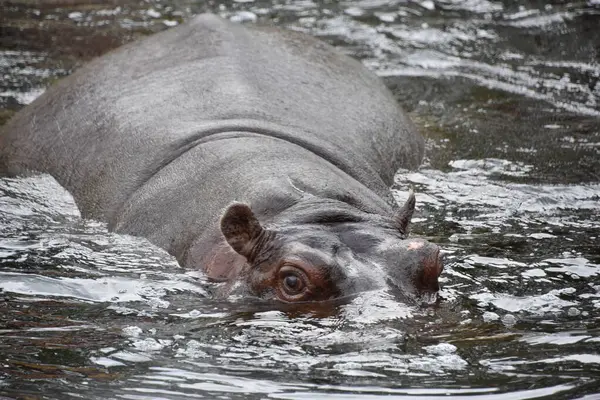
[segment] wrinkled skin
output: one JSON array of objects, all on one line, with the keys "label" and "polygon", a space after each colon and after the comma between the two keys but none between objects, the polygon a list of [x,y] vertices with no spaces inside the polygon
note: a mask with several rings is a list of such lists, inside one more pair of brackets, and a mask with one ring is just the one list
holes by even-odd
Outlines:
[{"label": "wrinkled skin", "polygon": [[360,64],[325,44],[303,34],[266,27],[250,27],[229,23],[211,15],[201,15],[185,24],[121,48],[90,63],[51,88],[7,123],[0,133],[0,172],[19,175],[32,171],[48,172],[72,194],[84,217],[107,221],[110,230],[144,237],[173,254],[184,267],[204,270],[209,277],[229,283],[226,288],[287,302],[321,301],[390,286],[409,296],[425,292],[436,293],[441,266],[438,247],[421,239],[408,239],[408,229],[415,204],[412,192],[405,205],[399,209],[388,189],[398,168],[416,168],[423,157],[423,140],[382,82]]}]

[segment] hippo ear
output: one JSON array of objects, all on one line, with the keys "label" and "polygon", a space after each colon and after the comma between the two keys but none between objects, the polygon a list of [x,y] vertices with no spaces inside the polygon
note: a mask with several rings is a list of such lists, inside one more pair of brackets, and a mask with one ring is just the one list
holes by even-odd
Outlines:
[{"label": "hippo ear", "polygon": [[408,234],[409,230],[409,225],[411,221],[415,208],[416,201],[414,193],[412,187],[409,193],[408,198],[405,203],[397,213],[395,214],[394,219],[395,224],[398,230],[404,234]]},{"label": "hippo ear", "polygon": [[257,244],[257,240],[265,231],[248,205],[241,203],[234,203],[228,207],[221,219],[220,224],[221,231],[229,245],[238,253],[249,260],[255,252],[254,248]]}]

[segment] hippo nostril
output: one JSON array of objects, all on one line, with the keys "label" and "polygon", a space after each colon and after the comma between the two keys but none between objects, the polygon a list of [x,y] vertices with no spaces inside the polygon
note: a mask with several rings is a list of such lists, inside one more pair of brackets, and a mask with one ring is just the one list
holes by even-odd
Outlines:
[{"label": "hippo nostril", "polygon": [[437,248],[423,259],[422,268],[420,274],[422,290],[426,290],[435,291],[439,290],[438,278],[441,274],[443,270],[443,265],[441,257],[439,248]]}]

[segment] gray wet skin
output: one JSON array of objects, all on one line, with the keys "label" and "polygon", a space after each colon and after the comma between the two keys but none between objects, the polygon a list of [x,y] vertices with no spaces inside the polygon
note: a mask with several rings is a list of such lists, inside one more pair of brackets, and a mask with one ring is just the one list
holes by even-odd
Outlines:
[{"label": "gray wet skin", "polygon": [[392,285],[409,294],[437,291],[441,266],[438,247],[423,240],[406,237],[414,205],[412,193],[402,209],[395,204],[388,189],[398,168],[417,168],[423,156],[423,139],[382,82],[358,62],[343,55],[330,46],[303,34],[274,28],[236,25],[212,15],[201,15],[185,24],[123,47],[91,62],[55,85],[6,124],[0,134],[0,170],[11,175],[34,171],[48,172],[73,195],[84,217],[106,221],[112,231],[141,236],[172,253],[185,268],[202,269],[213,279],[240,283],[228,285],[260,297],[291,302],[325,300]]}]

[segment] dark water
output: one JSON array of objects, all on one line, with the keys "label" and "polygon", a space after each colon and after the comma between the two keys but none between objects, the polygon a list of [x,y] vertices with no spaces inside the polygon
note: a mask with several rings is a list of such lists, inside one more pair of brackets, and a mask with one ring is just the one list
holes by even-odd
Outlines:
[{"label": "dark water", "polygon": [[367,293],[334,310],[277,310],[238,298],[222,303],[211,298],[211,289],[200,273],[181,270],[170,256],[143,240],[107,233],[105,224],[81,219],[69,195],[47,176],[0,180],[0,398],[43,399],[265,399],[463,398],[496,399],[600,399],[600,2],[448,0],[299,1],[275,2],[239,0],[220,4],[188,1],[6,0],[0,3],[0,122],[34,99],[47,86],[91,58],[132,39],[176,25],[193,14],[211,10],[226,17],[251,23],[256,19],[310,32],[356,56],[385,79],[428,140],[427,160],[419,172],[399,171],[395,188],[401,201],[411,183],[417,191],[418,210],[414,232],[443,246],[447,259],[440,306],[429,309],[399,304],[385,292]]}]

